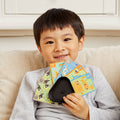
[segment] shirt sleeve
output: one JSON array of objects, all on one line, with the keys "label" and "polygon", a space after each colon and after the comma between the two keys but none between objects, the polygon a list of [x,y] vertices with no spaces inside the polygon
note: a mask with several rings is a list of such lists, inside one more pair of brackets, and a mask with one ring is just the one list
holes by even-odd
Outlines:
[{"label": "shirt sleeve", "polygon": [[11,115],[10,120],[36,120],[35,116],[36,106],[37,108],[37,103],[34,102],[32,98],[33,98],[33,95],[35,87],[35,80],[34,82],[32,78],[31,80],[30,74],[28,72],[24,77],[21,84],[18,94],[13,110]]},{"label": "shirt sleeve", "polygon": [[120,120],[120,103],[114,93],[112,89],[108,83],[104,76],[98,68],[94,71],[94,75],[93,75],[94,77],[96,89],[96,92],[94,100],[95,100],[97,107],[95,106],[89,106],[89,108],[90,120]]}]

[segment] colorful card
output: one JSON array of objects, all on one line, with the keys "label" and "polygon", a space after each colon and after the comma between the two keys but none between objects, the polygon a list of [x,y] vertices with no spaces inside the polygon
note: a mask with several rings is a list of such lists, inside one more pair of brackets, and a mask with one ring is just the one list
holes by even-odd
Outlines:
[{"label": "colorful card", "polygon": [[80,94],[82,96],[87,94],[95,90],[96,89],[91,76],[89,72],[88,74],[83,67],[81,66],[83,65],[81,65],[69,60],[65,61],[67,62],[59,62],[50,64],[50,70],[46,72],[42,78],[38,81],[38,85],[37,87],[33,98],[35,101],[44,102],[52,104],[57,104],[59,103],[55,103],[50,100],[48,96],[49,91],[56,81],[57,79],[63,76],[68,77],[72,85],[75,92]]},{"label": "colorful card", "polygon": [[64,62],[56,62],[58,63],[54,63],[50,64],[50,68],[52,81],[53,85],[55,83],[58,75],[60,71],[64,64]]},{"label": "colorful card", "polygon": [[44,102],[52,104],[58,104],[53,102],[49,99],[48,94],[48,93],[51,88],[53,84],[52,83],[50,70],[48,71],[44,74],[44,75],[38,82],[38,84],[34,95],[33,100],[41,102]]},{"label": "colorful card", "polygon": [[78,93],[82,96],[87,94],[95,90],[95,85],[94,84],[91,76],[90,73],[88,73],[75,77],[71,76],[70,74],[67,76],[70,80],[72,84],[73,88],[76,94],[77,93]]},{"label": "colorful card", "polygon": [[65,76],[67,77],[71,80],[72,79],[78,78],[79,76],[87,73],[83,67],[79,64],[78,66],[74,68],[71,72],[70,72]]},{"label": "colorful card", "polygon": [[78,64],[70,60],[67,60],[64,64],[60,72],[57,77],[57,79],[63,76],[65,76],[70,72],[77,66],[78,66]]}]

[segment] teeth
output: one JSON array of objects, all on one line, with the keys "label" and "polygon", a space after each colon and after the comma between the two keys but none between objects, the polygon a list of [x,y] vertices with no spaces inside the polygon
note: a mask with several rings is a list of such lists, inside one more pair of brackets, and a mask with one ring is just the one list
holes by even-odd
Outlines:
[{"label": "teeth", "polygon": [[65,56],[60,56],[57,58],[63,58]]},{"label": "teeth", "polygon": [[58,59],[63,59],[68,55],[60,55],[62,56],[54,57]]}]

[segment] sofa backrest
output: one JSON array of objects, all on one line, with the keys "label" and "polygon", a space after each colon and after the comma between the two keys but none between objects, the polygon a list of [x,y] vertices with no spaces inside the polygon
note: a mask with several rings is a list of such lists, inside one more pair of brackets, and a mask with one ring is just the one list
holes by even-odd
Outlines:
[{"label": "sofa backrest", "polygon": [[[27,71],[30,71],[42,68],[48,66],[48,64],[47,63],[39,53],[38,51],[10,51],[6,52],[0,51],[0,120],[8,120],[10,115],[12,111],[13,106],[15,102],[16,98],[19,88],[21,82],[24,75]],[[88,64],[98,66],[101,70],[110,84],[118,98],[120,101],[120,72],[119,74],[120,68],[120,53],[119,55],[120,50],[120,46],[111,46],[113,47],[108,47],[92,48],[88,48],[81,50],[76,60],[79,64]]]}]

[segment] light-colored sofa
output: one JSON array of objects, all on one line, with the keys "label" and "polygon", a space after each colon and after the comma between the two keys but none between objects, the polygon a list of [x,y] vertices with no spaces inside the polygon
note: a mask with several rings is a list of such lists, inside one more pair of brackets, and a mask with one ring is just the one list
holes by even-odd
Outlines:
[{"label": "light-colored sofa", "polygon": [[[0,54],[0,120],[8,120],[12,110],[19,88],[21,81],[24,75],[27,71],[31,71],[33,70],[42,68],[48,66],[48,65],[39,53],[38,51],[13,51],[5,52],[1,51]],[[81,64],[89,64],[97,66],[101,69],[103,73],[113,89],[119,100],[120,100],[120,46],[113,46],[109,47],[105,46],[107,47],[93,48],[88,48],[84,49],[80,52],[78,57],[76,61],[77,62]]]}]

